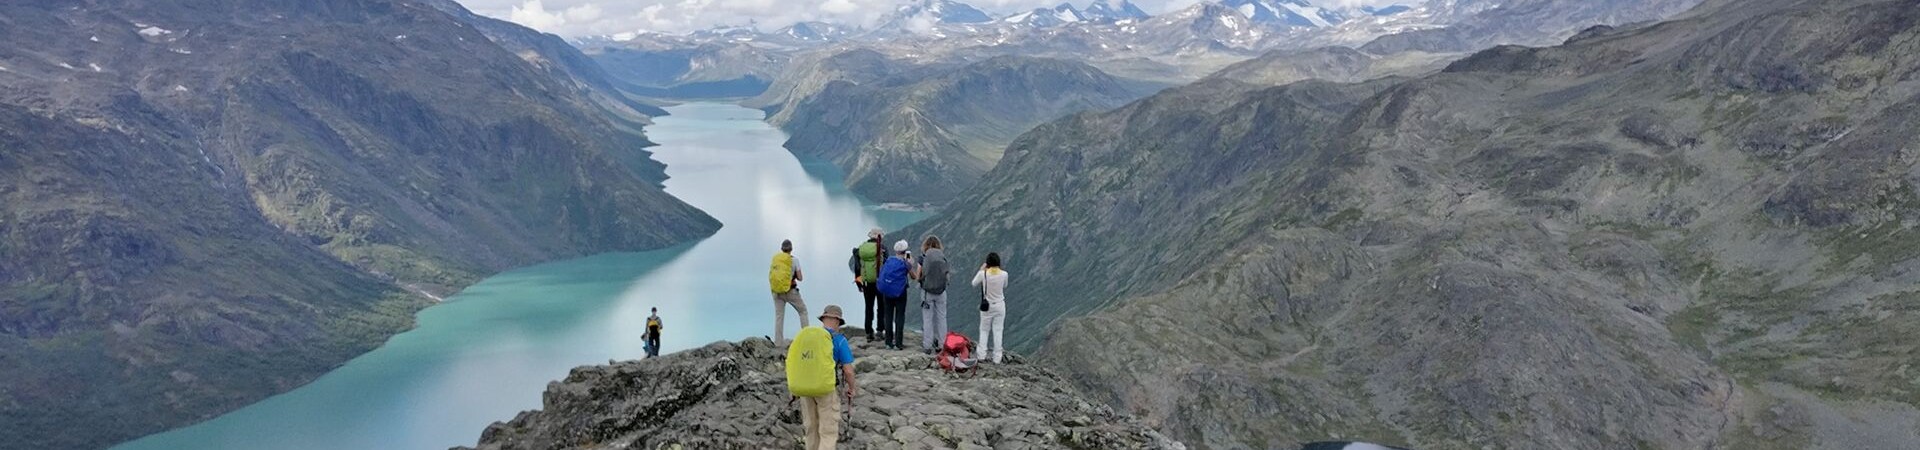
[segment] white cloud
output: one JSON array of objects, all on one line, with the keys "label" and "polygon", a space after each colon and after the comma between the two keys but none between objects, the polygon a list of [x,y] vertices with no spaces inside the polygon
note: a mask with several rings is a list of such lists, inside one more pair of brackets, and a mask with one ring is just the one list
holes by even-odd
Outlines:
[{"label": "white cloud", "polygon": [[[458,0],[476,13],[508,20],[540,30],[566,36],[608,35],[641,31],[683,32],[718,26],[755,24],[767,30],[806,20],[825,20],[864,25],[872,23],[907,0]],[[990,12],[1005,13],[1059,4],[1061,0],[960,0]],[[1179,9],[1201,0],[1134,0],[1136,4],[1151,14]],[[1426,0],[1309,0],[1322,6],[1337,7],[1418,3]],[[1090,0],[1068,0],[1077,5],[1085,5]]]}]

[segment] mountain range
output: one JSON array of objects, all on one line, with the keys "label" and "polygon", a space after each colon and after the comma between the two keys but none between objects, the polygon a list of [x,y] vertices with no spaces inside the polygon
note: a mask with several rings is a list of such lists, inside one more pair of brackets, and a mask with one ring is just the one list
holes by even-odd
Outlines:
[{"label": "mountain range", "polygon": [[[681,35],[638,33],[575,40],[592,54],[624,48],[712,55],[707,64],[686,64],[684,55],[641,63],[601,58],[604,64],[640,74],[670,66],[668,73],[640,84],[668,89],[655,95],[747,97],[784,72],[784,64],[812,52],[841,52],[856,48],[878,51],[890,58],[923,64],[957,61],[980,61],[997,56],[1045,57],[1085,62],[1118,77],[1167,83],[1187,83],[1235,63],[1273,51],[1301,51],[1333,46],[1358,48],[1371,55],[1388,57],[1409,53],[1455,56],[1499,44],[1543,45],[1565,39],[1586,26],[1597,24],[1621,25],[1665,18],[1688,8],[1699,0],[1523,0],[1508,2],[1473,0],[1411,1],[1402,6],[1337,8],[1318,6],[1307,0],[1234,0],[1202,2],[1153,16],[1128,2],[1093,1],[1082,8],[1069,3],[996,17],[954,0],[920,0],[900,6],[874,26],[863,28],[819,22],[801,23],[806,30],[783,29],[763,33],[752,27],[722,27]],[[732,80],[728,90],[694,89],[673,92],[672,85]],[[693,66],[713,75],[689,77]],[[810,32],[828,26],[832,32]]]},{"label": "mountain range", "polygon": [[[936,382],[904,351],[862,359],[890,409],[928,400],[965,411],[853,416],[860,445],[1281,448],[1355,439],[1419,448],[1899,448],[1920,440],[1915,334],[1920,160],[1910,155],[1920,101],[1920,10],[1907,0],[1433,0],[1379,8],[1324,8],[1305,0],[1220,0],[1151,16],[1123,0],[992,14],[953,0],[913,0],[871,27],[806,21],[765,33],[751,26],[562,40],[440,0],[106,0],[74,5],[0,3],[0,152],[0,448],[94,448],[216,415],[303,384],[411,326],[412,313],[489,274],[512,267],[594,253],[662,248],[708,236],[720,223],[665,193],[643,131],[667,98],[739,98],[789,134],[790,152],[835,163],[863,198],[935,206],[933,217],[890,235],[941,235],[959,268],[999,251],[1012,273],[1007,332],[1016,362],[952,395],[911,388]],[[766,342],[749,338],[661,359],[582,368],[549,389],[545,408],[487,429],[480,448],[775,446],[791,443]],[[975,326],[972,303],[954,301],[953,330]]]},{"label": "mountain range", "polygon": [[[1043,122],[1077,112],[1109,109],[1150,93],[1155,87],[1114,78],[1090,66],[1072,61],[1005,56],[958,66],[919,66],[883,59],[869,59],[870,64],[842,64],[850,60],[877,57],[869,52],[837,55],[803,68],[794,68],[787,76],[799,79],[831,80],[810,93],[782,105],[769,105],[776,123],[791,136],[785,146],[797,155],[831,161],[844,170],[850,191],[880,203],[940,204],[970,185],[999,159],[999,151],[1016,136]],[[868,68],[868,73],[842,74],[858,68]],[[829,68],[833,74],[810,74]]]},{"label": "mountain range", "polygon": [[334,0],[0,3],[0,108],[0,281],[0,424],[13,448],[95,448],[214,416],[300,385],[411,326],[413,312],[497,270],[590,253],[659,248],[706,236],[720,224],[660,190],[662,166],[648,158],[640,128],[657,109],[619,92],[585,57],[552,36],[472,15],[444,2]]},{"label": "mountain range", "polygon": [[[1474,53],[1433,74],[1347,83],[1308,81],[1275,86],[1216,76],[1102,113],[1076,115],[1045,124],[1013,141],[996,167],[935,217],[890,235],[941,235],[955,261],[977,260],[988,249],[1000,251],[1012,273],[1008,333],[1079,383],[1194,448],[1284,448],[1336,435],[1419,448],[1900,448],[1920,440],[1910,366],[1916,351],[1913,260],[1916,159],[1906,156],[1920,96],[1920,9],[1892,0],[1711,0],[1665,22],[1592,27],[1550,47],[1502,46]],[[971,317],[963,301],[951,316]]]}]

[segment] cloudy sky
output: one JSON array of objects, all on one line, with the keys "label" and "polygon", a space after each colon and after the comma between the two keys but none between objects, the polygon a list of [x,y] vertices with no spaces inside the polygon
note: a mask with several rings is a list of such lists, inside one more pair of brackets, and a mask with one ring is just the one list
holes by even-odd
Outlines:
[{"label": "cloudy sky", "polygon": [[[536,29],[569,37],[612,34],[644,30],[649,31],[682,32],[722,25],[744,25],[755,21],[762,29],[769,30],[803,20],[825,20],[866,25],[894,7],[910,0],[457,0],[477,13],[513,21]],[[993,13],[1002,13],[1058,4],[1062,0],[962,0]],[[1135,4],[1150,13],[1165,12],[1193,4],[1200,0],[1134,0]],[[1412,3],[1418,0],[1320,0],[1313,3],[1325,6]],[[1075,5],[1082,6],[1089,0],[1071,0]]]}]

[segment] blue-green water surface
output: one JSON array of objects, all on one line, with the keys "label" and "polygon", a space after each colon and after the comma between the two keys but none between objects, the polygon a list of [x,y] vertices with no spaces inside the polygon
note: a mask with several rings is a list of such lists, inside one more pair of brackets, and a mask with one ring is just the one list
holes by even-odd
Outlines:
[{"label": "blue-green water surface", "polygon": [[[761,112],[725,104],[689,104],[671,108],[648,129],[656,159],[668,164],[665,190],[721,220],[725,226],[713,236],[696,243],[652,252],[607,254],[519,269],[493,276],[418,314],[418,326],[305,386],[196,425],[151,436],[116,447],[120,450],[227,449],[436,449],[473,444],[487,424],[512,418],[519,411],[539,408],[541,391],[574,367],[642,356],[641,326],[650,308],[658,307],[665,323],[663,346],[669,352],[717,341],[772,334],[772,308],[767,286],[767,264],[781,239],[793,239],[803,272],[813,276],[801,289],[814,316],[828,303],[840,303],[856,324],[862,311],[845,267],[848,251],[872,227],[898,228],[920,218],[922,213],[881,209],[850,195],[831,164],[800,161],[781,147],[786,135],[761,121]],[[789,337],[798,323],[789,309]]]}]

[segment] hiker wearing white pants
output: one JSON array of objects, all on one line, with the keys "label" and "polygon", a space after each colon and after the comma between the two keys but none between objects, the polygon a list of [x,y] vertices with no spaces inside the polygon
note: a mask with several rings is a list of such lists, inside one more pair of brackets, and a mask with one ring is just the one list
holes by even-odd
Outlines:
[{"label": "hiker wearing white pants", "polygon": [[971,285],[982,287],[983,307],[981,315],[980,346],[983,353],[980,359],[1000,363],[1004,355],[1004,338],[1003,333],[1006,310],[1004,291],[1008,281],[1007,273],[1001,268],[1001,261],[998,253],[989,253],[984,264],[972,280]]}]

